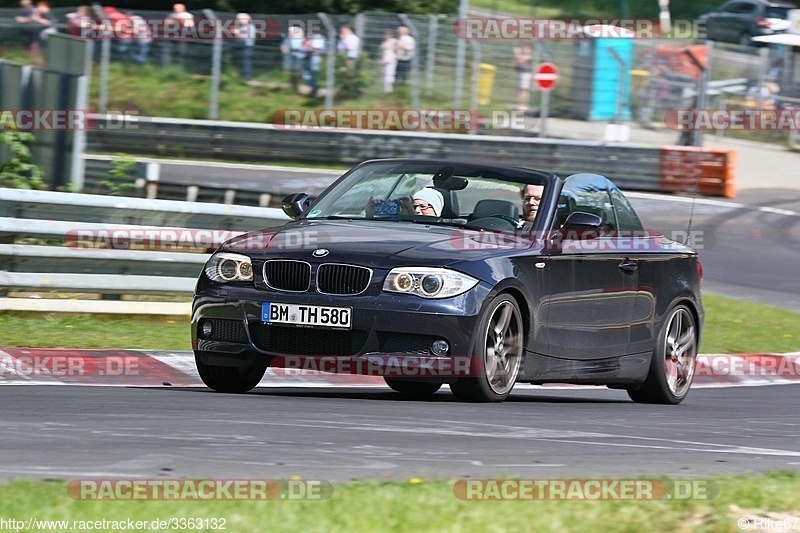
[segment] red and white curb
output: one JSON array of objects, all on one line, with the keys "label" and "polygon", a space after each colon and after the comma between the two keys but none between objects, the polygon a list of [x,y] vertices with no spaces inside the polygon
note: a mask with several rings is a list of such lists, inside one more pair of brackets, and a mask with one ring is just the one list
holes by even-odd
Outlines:
[{"label": "red and white curb", "polygon": [[[199,387],[203,385],[196,370],[193,353],[189,351],[104,350],[20,348],[5,347],[0,349],[0,385],[54,385],[160,387]],[[693,386],[699,388],[757,386],[800,383],[800,352],[787,354],[699,355]],[[385,387],[382,377],[347,374],[331,374],[316,372],[285,371],[269,369],[259,387]],[[573,388],[578,386],[557,384],[543,386],[550,389]]]}]

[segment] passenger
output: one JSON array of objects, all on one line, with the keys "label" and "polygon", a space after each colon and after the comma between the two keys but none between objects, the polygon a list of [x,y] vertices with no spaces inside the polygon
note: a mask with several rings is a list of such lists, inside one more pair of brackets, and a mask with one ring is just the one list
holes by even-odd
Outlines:
[{"label": "passenger", "polygon": [[441,193],[430,187],[425,187],[413,195],[413,205],[414,213],[418,215],[432,216],[437,217],[441,216],[443,205],[444,207],[444,199]]}]

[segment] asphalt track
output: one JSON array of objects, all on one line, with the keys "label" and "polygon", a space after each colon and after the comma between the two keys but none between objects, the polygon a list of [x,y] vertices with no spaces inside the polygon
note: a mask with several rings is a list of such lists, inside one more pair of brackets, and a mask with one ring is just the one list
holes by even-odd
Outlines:
[{"label": "asphalt track", "polygon": [[[406,479],[410,477],[483,477],[504,474],[529,477],[624,476],[655,474],[694,476],[779,469],[798,470],[800,458],[799,386],[777,386],[695,389],[681,406],[650,406],[631,403],[624,392],[605,389],[562,389],[520,388],[502,405],[459,404],[445,389],[426,402],[408,400],[386,388],[268,387],[243,396],[221,395],[202,388],[143,388],[52,386],[0,386],[2,406],[0,478],[153,477],[209,476],[235,478],[302,476],[307,479]],[[705,269],[705,290],[800,310],[800,191],[759,189],[744,191],[734,202],[700,199],[692,205],[691,200],[654,195],[632,194],[632,200],[648,227],[685,232],[691,215],[694,230],[702,232],[701,258]],[[285,171],[286,184],[298,185],[291,170]],[[313,172],[304,176],[310,183],[325,178]]]},{"label": "asphalt track", "polygon": [[800,425],[797,418],[800,386],[696,389],[680,406],[650,406],[631,403],[624,392],[604,389],[518,390],[503,404],[466,404],[457,402],[448,391],[439,391],[430,402],[411,401],[384,388],[262,388],[246,395],[221,395],[205,389],[158,388],[154,389],[57,386],[10,386],[0,389],[4,413],[0,436],[3,453],[0,477],[62,479],[86,477],[153,478],[157,477],[282,478],[298,475],[305,479],[348,480],[352,478],[405,480],[412,476],[449,478],[509,475],[538,478],[606,476],[616,477],[661,474],[692,476],[784,469],[797,470],[800,463]]}]

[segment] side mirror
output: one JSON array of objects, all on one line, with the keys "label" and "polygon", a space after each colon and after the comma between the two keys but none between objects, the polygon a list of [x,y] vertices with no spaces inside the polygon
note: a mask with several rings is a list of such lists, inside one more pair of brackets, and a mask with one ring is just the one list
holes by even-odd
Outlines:
[{"label": "side mirror", "polygon": [[310,204],[310,198],[308,194],[304,193],[295,193],[284,198],[281,205],[283,210],[290,218],[295,219],[304,213]]},{"label": "side mirror", "polygon": [[600,216],[590,213],[577,211],[572,213],[568,216],[561,229],[564,230],[593,230],[600,229],[604,223]]}]

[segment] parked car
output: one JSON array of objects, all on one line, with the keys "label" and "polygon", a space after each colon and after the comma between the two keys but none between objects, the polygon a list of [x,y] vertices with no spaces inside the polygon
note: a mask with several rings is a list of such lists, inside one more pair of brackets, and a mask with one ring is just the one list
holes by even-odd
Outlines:
[{"label": "parked car", "polygon": [[798,8],[795,4],[783,1],[759,0],[731,0],[717,9],[700,17],[699,22],[701,35],[710,40],[737,43],[747,47],[752,45],[751,38],[785,32],[789,27],[789,10]]},{"label": "parked car", "polygon": [[[420,397],[434,394],[445,382],[460,400],[498,402],[507,398],[516,382],[593,384],[623,389],[637,402],[678,404],[686,397],[692,382],[704,315],[700,291],[702,269],[695,250],[644,229],[629,201],[606,177],[579,173],[563,179],[549,172],[491,165],[420,160],[374,160],[353,167],[312,202],[302,193],[285,198],[283,208],[294,219],[277,230],[247,233],[228,241],[210,258],[197,282],[191,326],[197,369],[205,384],[218,392],[246,393],[258,384],[268,367],[379,374],[393,390]],[[417,209],[432,211],[411,214],[401,208],[411,196]]]}]

